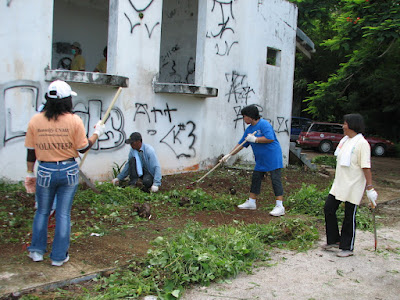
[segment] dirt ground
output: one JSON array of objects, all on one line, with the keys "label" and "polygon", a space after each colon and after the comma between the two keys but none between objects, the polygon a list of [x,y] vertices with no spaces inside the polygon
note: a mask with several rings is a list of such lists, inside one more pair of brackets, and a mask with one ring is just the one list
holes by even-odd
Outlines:
[{"label": "dirt ground", "polygon": [[[240,276],[229,284],[216,285],[208,289],[196,288],[186,294],[185,299],[331,299],[335,298],[352,299],[346,296],[355,286],[360,287],[363,292],[374,291],[378,288],[376,281],[387,280],[388,288],[380,288],[371,299],[399,299],[400,285],[391,286],[393,279],[400,283],[400,224],[399,220],[400,204],[400,159],[390,157],[374,158],[372,162],[373,181],[379,195],[377,213],[381,227],[378,231],[379,245],[379,252],[372,251],[373,236],[368,232],[357,232],[356,255],[348,260],[340,260],[330,253],[323,253],[318,249],[299,254],[278,250],[272,256],[273,268],[259,268],[256,272],[261,278]],[[19,245],[2,245],[0,260],[0,297],[16,291],[24,291],[53,284],[53,287],[70,282],[71,278],[88,279],[105,270],[123,265],[135,257],[144,255],[149,247],[149,242],[169,228],[178,228],[184,225],[189,219],[197,221],[207,226],[215,226],[223,224],[229,224],[234,220],[241,220],[247,223],[268,223],[271,219],[267,212],[271,204],[266,201],[259,201],[257,211],[245,211],[237,209],[229,213],[211,212],[202,212],[195,215],[185,214],[184,209],[179,216],[162,219],[157,219],[157,210],[152,213],[152,221],[146,224],[146,230],[130,229],[100,237],[92,236],[85,239],[79,239],[72,244],[70,250],[71,261],[61,268],[55,268],[43,263],[39,264],[31,262],[26,256],[26,250]],[[311,181],[319,187],[324,187],[333,177],[333,169],[321,167],[317,173],[308,171],[289,172],[285,175],[286,189],[299,189],[303,181]],[[251,172],[241,171],[241,175],[249,178],[245,185],[239,186],[232,177],[224,181],[216,181],[208,177],[199,186],[211,193],[216,190],[235,188],[239,191],[247,192],[249,185]],[[200,177],[197,173],[164,176],[162,189],[166,190],[187,185]],[[265,296],[259,286],[269,286],[269,296]],[[331,297],[336,289],[344,294],[337,297]],[[305,151],[310,158],[319,154],[311,151]],[[362,284],[356,285],[360,278],[367,278],[372,280],[362,280]],[[321,285],[309,286],[313,281],[322,283]],[[303,296],[296,298],[297,293],[304,290]],[[244,289],[243,296],[238,296],[240,288]],[[252,294],[253,290],[261,294]],[[272,191],[269,198],[273,199]],[[327,293],[332,288],[332,294]],[[336,275],[331,273],[336,270]]]},{"label": "dirt ground", "polygon": [[[313,249],[303,253],[277,249],[272,254],[267,264],[259,264],[251,275],[241,274],[236,278],[213,284],[209,287],[196,287],[186,292],[182,298],[184,300],[253,299],[283,299],[287,300],[312,299],[326,300],[331,299],[372,299],[383,300],[400,299],[400,170],[400,160],[386,157],[380,158],[375,157],[372,161],[373,179],[375,187],[379,194],[378,205],[376,211],[378,227],[377,232],[377,251],[374,251],[374,233],[357,230],[356,237],[354,256],[347,258],[340,258],[336,256],[336,252],[322,251],[321,246],[326,243],[323,234]],[[312,157],[319,154],[307,151],[307,156]]]}]

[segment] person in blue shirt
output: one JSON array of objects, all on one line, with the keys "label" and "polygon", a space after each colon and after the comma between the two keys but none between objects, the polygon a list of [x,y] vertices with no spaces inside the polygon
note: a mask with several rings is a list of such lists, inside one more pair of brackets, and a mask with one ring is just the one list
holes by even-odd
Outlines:
[{"label": "person in blue shirt", "polygon": [[126,144],[130,144],[132,149],[130,150],[127,163],[124,167],[119,175],[111,181],[114,185],[118,185],[120,181],[125,179],[129,174],[129,185],[135,185],[140,178],[143,183],[143,190],[147,192],[157,192],[161,184],[162,175],[161,174],[161,168],[157,157],[154,148],[151,146],[142,142],[142,137],[139,132],[135,132],[130,135],[130,138],[125,141]]},{"label": "person in blue shirt", "polygon": [[[253,172],[249,198],[242,204],[237,207],[241,209],[245,209],[256,210],[256,198],[260,193],[262,179],[269,172],[276,200],[276,205],[270,213],[273,216],[281,216],[285,214],[285,209],[283,205],[283,187],[281,181],[281,170],[283,167],[282,152],[280,144],[270,123],[266,120],[260,117],[258,108],[254,105],[245,106],[241,111],[244,122],[249,125],[246,129],[241,139],[231,152],[223,157],[220,161],[225,162],[232,156],[236,154],[244,148],[251,146],[255,157],[255,167]],[[241,146],[244,141],[245,143]]]}]

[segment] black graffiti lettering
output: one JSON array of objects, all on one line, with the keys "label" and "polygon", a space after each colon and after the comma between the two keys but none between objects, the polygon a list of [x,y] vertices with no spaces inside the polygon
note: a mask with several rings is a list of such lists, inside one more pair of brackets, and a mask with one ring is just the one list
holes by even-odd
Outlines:
[{"label": "black graffiti lettering", "polygon": [[148,35],[148,37],[151,38],[151,36],[155,27],[161,23],[157,22],[152,28],[149,32],[149,29],[146,23],[145,25]]},{"label": "black graffiti lettering", "polygon": [[194,122],[190,121],[188,121],[186,125],[192,125],[192,129],[189,134],[188,137],[190,137],[192,140],[192,142],[189,146],[189,150],[190,149],[194,151],[194,157],[196,153],[194,148],[193,147],[194,143],[195,145],[196,140],[196,136],[197,135],[193,134],[196,128],[196,126]]},{"label": "black graffiti lettering", "polygon": [[164,114],[165,112],[168,116],[170,124],[172,120],[171,116],[171,112],[177,111],[177,109],[176,108],[172,109],[170,109],[168,103],[166,103],[166,107],[168,108],[164,109]]},{"label": "black graffiti lettering", "polygon": [[153,107],[154,108],[150,111],[154,113],[154,120],[156,124],[157,122],[157,113],[160,113],[162,117],[163,113],[161,109],[157,109]]},{"label": "black graffiti lettering", "polygon": [[131,34],[136,26],[140,26],[140,23],[138,23],[132,24],[132,23],[129,17],[125,12],[124,14],[125,16],[128,20],[130,24],[130,32]]},{"label": "black graffiti lettering", "polygon": [[136,110],[134,115],[134,119],[132,120],[136,121],[136,115],[140,114],[147,115],[148,120],[149,124],[151,122],[150,117],[147,111],[148,107],[148,105],[147,104],[135,103]]},{"label": "black graffiti lettering", "polygon": [[236,130],[238,122],[241,122],[243,126],[243,130],[245,128],[245,124],[243,120],[243,116],[241,114],[241,108],[243,107],[239,106],[236,106],[232,108],[234,109],[236,118],[234,120],[235,125],[234,127]]},{"label": "black graffiti lettering", "polygon": [[135,11],[139,13],[139,12],[143,12],[144,11],[149,7],[150,7],[150,6],[154,0],[150,0],[148,4],[143,8],[140,9],[136,8],[136,6],[131,2],[133,1],[129,0],[129,2],[132,7]]},{"label": "black graffiti lettering", "polygon": [[[174,153],[177,159],[184,157],[188,158],[194,156],[195,156],[196,152],[193,146],[196,140],[196,136],[194,133],[196,127],[194,122],[189,121],[185,124],[180,123],[178,126],[174,125],[168,132],[159,142],[168,146]],[[191,142],[188,148],[189,151],[181,151],[180,149],[183,144],[181,139],[185,139],[183,138],[191,140]],[[187,130],[187,125],[191,125],[192,129],[190,131],[186,136],[181,133]],[[193,154],[189,153],[190,151],[194,153]]]},{"label": "black graffiti lettering", "polygon": [[216,54],[220,56],[224,56],[225,55],[229,56],[230,51],[232,47],[234,44],[238,44],[238,41],[236,41],[232,42],[230,46],[229,46],[227,41],[225,41],[225,51],[224,53],[220,53],[219,50],[219,45],[217,44],[214,46],[218,49],[217,50]]},{"label": "black graffiti lettering", "polygon": [[288,134],[289,134],[288,121],[290,120],[283,118],[285,117],[277,117],[278,125],[279,125],[277,130],[276,131],[277,133],[286,132]]},{"label": "black graffiti lettering", "polygon": [[251,93],[255,94],[254,90],[249,86],[244,83],[244,81],[246,77],[246,75],[241,75],[236,72],[237,71],[232,71],[232,73],[230,74],[226,73],[225,76],[227,82],[230,82],[230,88],[229,92],[224,95],[228,95],[228,104],[230,101],[232,97],[235,101],[235,103],[243,103],[247,105],[248,100],[250,97],[250,93]]},{"label": "black graffiti lettering", "polygon": [[232,7],[233,1],[230,1],[227,3],[216,0],[213,1],[213,6],[211,10],[213,13],[216,3],[218,3],[221,10],[221,15],[222,21],[217,25],[221,27],[219,32],[215,34],[211,33],[213,37],[218,37],[222,38],[223,33],[227,30],[229,30],[234,33],[234,30],[226,25],[229,23],[230,17],[228,16],[225,20],[224,7],[229,6],[230,12],[231,17],[232,15],[232,19],[234,19]]}]

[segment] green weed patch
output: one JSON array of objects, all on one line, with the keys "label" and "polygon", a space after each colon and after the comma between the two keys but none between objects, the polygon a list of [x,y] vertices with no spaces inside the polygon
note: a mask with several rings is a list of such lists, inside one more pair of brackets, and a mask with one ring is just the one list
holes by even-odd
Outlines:
[{"label": "green weed patch", "polygon": [[132,263],[128,268],[115,273],[108,278],[101,278],[94,291],[87,295],[87,299],[135,298],[151,294],[163,299],[178,299],[186,288],[193,284],[208,285],[214,281],[235,276],[240,272],[250,272],[255,261],[268,258],[267,249],[272,246],[287,247],[296,250],[307,250],[318,237],[318,232],[311,223],[298,219],[282,219],[275,223],[261,225],[257,224],[246,225],[241,223],[236,226],[223,226],[216,228],[204,228],[198,223],[191,223],[180,233],[169,239],[161,237],[156,238],[153,243],[153,248],[148,251],[148,256],[143,261]]}]

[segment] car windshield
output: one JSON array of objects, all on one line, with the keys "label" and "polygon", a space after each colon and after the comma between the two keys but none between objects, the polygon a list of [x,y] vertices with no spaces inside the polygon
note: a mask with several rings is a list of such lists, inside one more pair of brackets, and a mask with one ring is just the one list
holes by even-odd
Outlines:
[{"label": "car windshield", "polygon": [[338,125],[324,124],[314,124],[310,127],[309,132],[315,131],[313,132],[322,132],[337,133],[342,134],[343,132],[342,126]]}]

